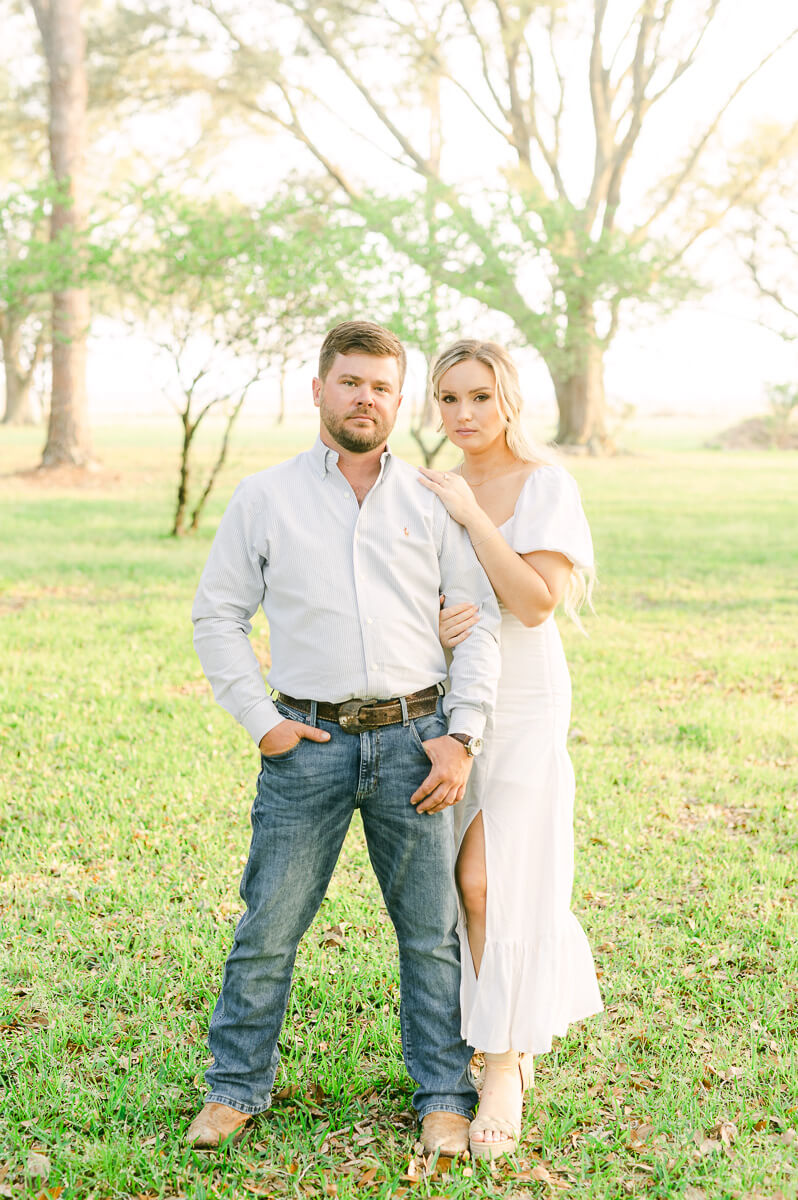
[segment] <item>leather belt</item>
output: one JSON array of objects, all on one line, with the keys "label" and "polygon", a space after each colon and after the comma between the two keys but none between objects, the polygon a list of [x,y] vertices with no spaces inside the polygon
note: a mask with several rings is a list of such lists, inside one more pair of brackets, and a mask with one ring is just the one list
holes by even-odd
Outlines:
[{"label": "leather belt", "polygon": [[[338,723],[345,732],[353,734],[363,731],[402,722],[404,718],[401,700],[397,698],[386,700],[375,700],[353,699],[337,704],[316,701],[316,718]],[[408,720],[435,712],[440,693],[436,685],[404,697]],[[278,691],[274,699],[293,709],[306,713],[311,713],[312,700],[296,699]]]}]

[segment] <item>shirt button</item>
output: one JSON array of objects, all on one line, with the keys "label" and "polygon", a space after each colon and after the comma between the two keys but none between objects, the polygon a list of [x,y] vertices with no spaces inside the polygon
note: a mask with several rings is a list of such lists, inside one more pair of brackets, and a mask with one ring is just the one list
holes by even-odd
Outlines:
[{"label": "shirt button", "polygon": [[367,624],[369,625],[373,624],[373,619],[369,617],[368,619],[367,617]]},{"label": "shirt button", "polygon": [[375,671],[378,670],[378,664],[372,662],[371,666],[371,670]]}]

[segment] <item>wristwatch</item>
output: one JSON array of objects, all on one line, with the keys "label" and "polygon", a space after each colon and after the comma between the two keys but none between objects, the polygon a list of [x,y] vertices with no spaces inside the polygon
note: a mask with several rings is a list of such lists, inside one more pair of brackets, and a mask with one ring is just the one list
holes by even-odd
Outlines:
[{"label": "wristwatch", "polygon": [[475,737],[462,733],[449,733],[449,736],[461,743],[464,747],[468,756],[472,758],[476,757],[482,753],[483,747],[483,740],[479,737]]}]

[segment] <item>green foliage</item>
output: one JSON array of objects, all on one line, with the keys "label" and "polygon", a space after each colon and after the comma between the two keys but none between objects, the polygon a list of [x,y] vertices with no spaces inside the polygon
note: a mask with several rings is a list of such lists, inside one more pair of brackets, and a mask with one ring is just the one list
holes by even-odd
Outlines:
[{"label": "green foliage", "polygon": [[[482,188],[475,199],[438,184],[428,184],[425,189],[387,198],[371,192],[360,193],[352,206],[367,228],[378,231],[396,254],[425,275],[427,293],[439,285],[451,296],[466,296],[484,308],[510,316],[522,339],[535,346],[556,375],[567,376],[580,349],[596,340],[607,346],[615,331],[614,313],[623,302],[665,311],[697,292],[697,285],[678,260],[674,262],[671,247],[655,238],[635,239],[615,229],[597,235],[580,227],[577,211],[566,201],[531,196],[522,189],[505,191]],[[549,299],[542,305],[534,297],[545,294]]]},{"label": "green foliage", "polygon": [[109,251],[98,243],[95,230],[83,233],[68,229],[62,229],[56,239],[50,240],[49,222],[54,204],[69,204],[67,188],[52,180],[28,188],[10,187],[0,193],[0,312],[26,312],[40,298],[54,291],[83,286],[100,277]]},{"label": "green foliage", "polygon": [[[594,529],[601,585],[587,639],[562,622],[575,693],[570,749],[577,775],[575,908],[594,947],[607,1013],[571,1030],[538,1064],[517,1161],[456,1166],[447,1179],[417,1175],[409,1082],[400,1061],[396,949],[356,822],[321,911],[300,947],[291,1005],[283,1036],[279,1099],[237,1149],[193,1154],[180,1136],[201,1101],[204,1037],[239,908],[237,890],[257,766],[250,741],[214,703],[190,646],[189,607],[212,532],[176,544],[161,536],[162,512],[171,490],[177,438],[134,426],[98,432],[98,447],[115,469],[82,492],[5,477],[0,482],[5,551],[0,593],[3,712],[0,787],[2,974],[0,981],[0,1184],[14,1197],[61,1191],[62,1200],[150,1197],[447,1197],[454,1199],[561,1195],[609,1200],[631,1194],[656,1200],[796,1195],[796,1068],[796,750],[791,721],[798,695],[794,561],[795,503],[782,484],[794,461],[787,455],[654,454],[573,463]],[[240,428],[212,510],[217,517],[239,477],[296,451],[289,432]],[[35,435],[12,430],[2,470],[36,461]],[[25,1176],[35,1153],[47,1160],[50,1178]],[[261,620],[252,635],[265,662],[269,632]]]},{"label": "green foliage", "polygon": [[[302,186],[296,185],[272,196],[261,208],[248,208],[231,197],[197,197],[150,188],[133,194],[128,202],[128,232],[117,239],[113,270],[117,309],[136,327],[144,329],[172,366],[174,382],[172,395],[184,432],[172,533],[186,533],[186,508],[193,502],[189,528],[195,530],[218,473],[225,461],[230,433],[249,391],[269,369],[306,354],[308,345],[338,321],[351,316],[353,300],[374,262],[360,229],[325,204],[310,205]],[[189,495],[193,469],[192,444],[198,428],[212,410],[221,406],[227,414],[218,455],[192,502]]]}]

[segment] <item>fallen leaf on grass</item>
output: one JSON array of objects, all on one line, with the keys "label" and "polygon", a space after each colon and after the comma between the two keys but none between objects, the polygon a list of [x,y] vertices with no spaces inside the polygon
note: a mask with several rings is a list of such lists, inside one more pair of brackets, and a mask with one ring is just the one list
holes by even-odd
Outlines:
[{"label": "fallen leaf on grass", "polygon": [[706,1195],[705,1190],[691,1186],[688,1186],[684,1193],[684,1200],[706,1200]]},{"label": "fallen leaf on grass", "polygon": [[646,1143],[653,1130],[652,1124],[642,1124],[633,1128],[629,1132],[629,1148],[637,1153],[646,1148]]},{"label": "fallen leaf on grass", "polygon": [[346,925],[342,922],[334,926],[328,926],[323,930],[320,940],[321,945],[327,948],[334,948],[341,949],[347,946],[344,930]]},{"label": "fallen leaf on grass", "polygon": [[569,1180],[553,1171],[543,1163],[539,1163],[531,1168],[530,1175],[531,1179],[540,1182],[545,1183],[550,1187],[554,1189],[568,1189],[571,1185]]},{"label": "fallen leaf on grass", "polygon": [[710,1063],[705,1063],[706,1075],[702,1081],[702,1086],[708,1090],[717,1083],[730,1083],[741,1077],[745,1074],[745,1068],[741,1067],[730,1067],[722,1069],[717,1069]]},{"label": "fallen leaf on grass", "polygon": [[46,1180],[49,1175],[51,1167],[49,1158],[44,1154],[38,1151],[31,1150],[28,1157],[26,1168],[26,1173],[29,1177]]},{"label": "fallen leaf on grass", "polygon": [[701,1138],[700,1135],[696,1135],[694,1140],[696,1141],[696,1153],[698,1157],[705,1157],[722,1149],[722,1144],[720,1140],[709,1138]]},{"label": "fallen leaf on grass", "polygon": [[731,1122],[720,1122],[709,1131],[710,1138],[718,1138],[725,1146],[730,1147],[737,1136],[738,1132],[736,1125]]}]

